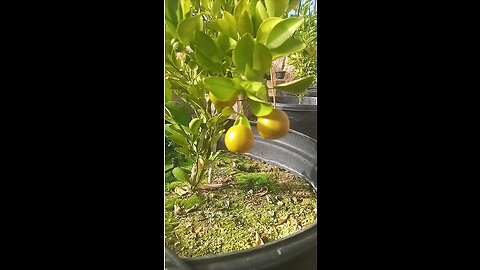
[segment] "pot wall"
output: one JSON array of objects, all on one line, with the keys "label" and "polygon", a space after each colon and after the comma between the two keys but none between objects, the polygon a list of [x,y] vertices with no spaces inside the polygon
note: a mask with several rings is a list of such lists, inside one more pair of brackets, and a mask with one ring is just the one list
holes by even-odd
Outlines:
[{"label": "pot wall", "polygon": [[304,96],[302,104],[298,104],[298,98],[295,96],[284,96],[280,97],[277,97],[276,106],[278,108],[285,112],[289,118],[290,122],[290,128],[312,137],[313,139],[317,139],[317,97],[312,97]]}]

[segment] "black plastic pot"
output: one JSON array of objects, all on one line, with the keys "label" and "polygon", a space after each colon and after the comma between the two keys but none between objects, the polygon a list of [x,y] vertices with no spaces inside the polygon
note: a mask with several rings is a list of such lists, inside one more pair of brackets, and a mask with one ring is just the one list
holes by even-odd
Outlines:
[{"label": "black plastic pot", "polygon": [[[182,269],[174,267],[186,263],[192,270],[217,270],[226,269],[230,270],[251,269],[274,269],[279,270],[296,269],[311,270],[316,269],[317,261],[317,222],[292,235],[255,248],[213,256],[180,259],[168,254],[170,262],[170,269]],[[307,136],[291,129],[285,137],[278,140],[265,140],[257,134],[255,123],[251,123],[255,138],[255,144],[250,153],[246,155],[262,160],[268,163],[288,170],[295,174],[305,177],[316,190],[317,187],[317,141]],[[219,142],[218,149],[225,149],[223,137]]]},{"label": "black plastic pot", "polygon": [[290,122],[290,128],[305,134],[317,140],[317,97],[315,96],[304,96],[302,101],[299,105],[299,98],[295,96],[277,96],[276,99],[276,107],[282,110],[286,113],[289,118]]},{"label": "black plastic pot", "polygon": [[276,78],[279,79],[283,79],[286,73],[286,71],[277,71],[276,74]]}]

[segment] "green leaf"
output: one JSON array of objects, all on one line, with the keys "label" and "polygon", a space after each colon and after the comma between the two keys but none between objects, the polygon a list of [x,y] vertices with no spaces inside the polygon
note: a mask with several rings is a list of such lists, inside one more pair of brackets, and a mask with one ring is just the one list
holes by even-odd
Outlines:
[{"label": "green leaf", "polygon": [[196,31],[195,34],[195,50],[197,51],[199,50],[206,55],[211,59],[216,62],[221,63],[221,59],[219,51],[215,43],[211,37],[204,33],[200,31]]},{"label": "green leaf", "polygon": [[190,44],[190,40],[192,40],[194,36],[194,32],[195,30],[202,31],[203,29],[203,24],[201,15],[198,15],[191,17],[184,20],[179,23],[177,30],[178,36],[180,40],[185,46]]},{"label": "green leaf", "polygon": [[234,49],[237,43],[235,40],[224,34],[220,32],[219,31],[218,37],[216,40],[217,44],[221,54],[224,55],[225,55],[228,50],[233,49]]},{"label": "green leaf", "polygon": [[247,95],[252,95],[261,99],[265,101],[268,101],[268,97],[267,88],[263,82],[242,81],[242,87],[247,93]]},{"label": "green leaf", "polygon": [[237,23],[240,21],[241,15],[242,15],[244,11],[248,9],[248,5],[247,1],[243,0],[240,0],[235,7],[234,10],[233,14]]},{"label": "green leaf", "polygon": [[250,109],[252,113],[258,117],[260,117],[268,115],[272,112],[273,109],[273,105],[264,101],[259,99],[252,96],[248,96],[249,100],[248,101],[250,105]]},{"label": "green leaf", "polygon": [[314,79],[314,77],[312,76],[308,76],[310,77],[307,77],[290,82],[282,84],[276,86],[276,89],[279,90],[295,94],[300,94],[305,92],[312,83]]},{"label": "green leaf", "polygon": [[265,0],[265,3],[267,11],[270,17],[280,17],[284,15],[285,15],[287,9],[289,4],[289,1],[287,0]]},{"label": "green leaf", "polygon": [[185,15],[189,12],[190,12],[191,5],[191,1],[189,0],[185,0],[181,1],[183,2],[183,14],[185,18]]},{"label": "green leaf", "polygon": [[165,102],[168,102],[172,100],[172,91],[170,82],[167,80],[165,80]]},{"label": "green leaf", "polygon": [[298,6],[301,1],[302,0],[290,0],[290,2],[287,8],[286,13],[287,13]]},{"label": "green leaf", "polygon": [[197,87],[198,86],[193,85],[191,86],[189,86],[187,90],[190,94],[197,97],[200,96],[199,91]]},{"label": "green leaf", "polygon": [[278,47],[282,45],[287,39],[291,37],[296,30],[300,27],[303,22],[303,18],[293,18],[293,17],[284,20],[273,27],[273,28],[268,38],[266,45],[269,49],[273,49]]},{"label": "green leaf", "polygon": [[201,0],[201,3],[204,8],[208,10],[211,4],[211,0]]},{"label": "green leaf", "polygon": [[218,16],[220,14],[222,2],[221,0],[214,0],[213,4],[212,5],[212,13],[214,16]]},{"label": "green leaf", "polygon": [[237,118],[234,123],[234,125],[242,125],[250,129],[251,129],[251,126],[248,119],[244,114],[240,114]]},{"label": "green leaf", "polygon": [[218,31],[236,40],[238,39],[237,28],[237,24],[233,15],[226,11],[223,14],[223,18],[219,20],[219,19],[211,21],[211,26],[215,28]]},{"label": "green leaf", "polygon": [[183,13],[182,9],[181,2],[180,0],[168,0],[170,1],[165,1],[165,20],[166,26],[168,30],[174,37],[178,37],[177,32],[177,27],[179,23],[183,18]]},{"label": "green leaf", "polygon": [[245,68],[245,77],[247,80],[254,81],[259,81],[257,82],[263,81],[263,75],[258,75],[256,71],[254,70],[250,64],[247,64]]},{"label": "green leaf", "polygon": [[221,113],[222,115],[223,116],[228,118],[231,115],[236,113],[234,109],[231,107],[227,107],[223,108]]},{"label": "green leaf", "polygon": [[256,73],[257,75],[262,76],[270,70],[272,62],[272,55],[269,49],[262,44],[257,43],[254,48],[253,59],[253,69]]},{"label": "green leaf", "polygon": [[179,134],[177,134],[171,135],[173,134],[168,135],[166,134],[168,139],[173,142],[179,145],[184,147],[188,147],[188,143],[185,137]]},{"label": "green leaf", "polygon": [[[268,18],[268,14],[266,11],[266,10],[261,1],[259,1],[255,3],[252,1],[251,5],[251,9],[252,19],[254,27],[254,30],[255,36],[258,30],[258,29],[262,22]],[[257,11],[257,7],[258,5],[258,9]]]},{"label": "green leaf", "polygon": [[211,142],[211,147],[212,147],[217,144],[218,140],[223,134],[225,130],[222,130],[218,132],[212,137]]},{"label": "green leaf", "polygon": [[[187,135],[188,132],[180,127],[180,125],[176,124],[170,124],[167,128],[166,126],[166,131],[167,131],[172,134],[179,134],[186,138],[187,140],[189,137],[189,135]],[[183,126],[181,127],[185,128],[187,127]]]},{"label": "green leaf", "polygon": [[186,148],[182,147],[177,147],[179,148],[175,148],[174,150],[186,156],[186,157],[190,156],[190,150]]},{"label": "green leaf", "polygon": [[209,77],[204,79],[204,84],[208,91],[212,93],[215,97],[221,101],[227,101],[229,100],[236,95],[238,90],[236,84],[232,79],[223,77]]},{"label": "green leaf", "polygon": [[253,37],[253,26],[252,21],[247,11],[244,11],[240,17],[239,21],[238,22],[238,31],[241,36],[242,36],[247,33],[251,34]]},{"label": "green leaf", "polygon": [[233,62],[236,66],[236,70],[238,73],[243,75],[245,71],[247,63],[248,64],[252,65],[253,59],[254,46],[255,44],[253,38],[250,34],[245,34],[238,42],[236,47],[233,52]]},{"label": "green leaf", "polygon": [[268,37],[272,31],[273,27],[282,21],[282,19],[277,17],[272,17],[270,18],[269,18],[264,21],[263,22],[258,29],[257,33],[256,38],[257,43],[266,44]]},{"label": "green leaf", "polygon": [[175,122],[180,124],[187,127],[191,119],[190,113],[189,115],[188,110],[179,103],[175,101],[170,101],[165,103],[165,107],[169,110],[172,117]]},{"label": "green leaf", "polygon": [[195,38],[195,52],[194,52],[196,63],[205,69],[218,73],[221,73],[221,60],[220,53],[214,41],[207,35],[200,31],[196,31]]},{"label": "green leaf", "polygon": [[272,54],[272,59],[274,60],[279,58],[290,54],[304,49],[306,46],[306,44],[292,37],[290,37],[280,46],[274,49],[270,50]]},{"label": "green leaf", "polygon": [[175,167],[172,171],[173,176],[177,179],[177,180],[182,181],[188,182],[189,181],[189,177],[187,173],[184,170],[179,167]]},{"label": "green leaf", "polygon": [[258,1],[256,5],[256,15],[261,21],[262,22],[268,18],[269,18],[269,15],[265,7],[262,3],[261,1]]},{"label": "green leaf", "polygon": [[224,13],[223,24],[224,22],[227,27],[228,31],[230,37],[236,40],[238,39],[237,29],[237,25],[235,19],[235,17],[230,13],[226,11]]},{"label": "green leaf", "polygon": [[199,118],[195,118],[191,120],[189,124],[189,127],[193,134],[197,135],[200,127],[202,123],[202,122]]},{"label": "green leaf", "polygon": [[194,55],[195,57],[195,59],[199,66],[201,66],[203,69],[211,71],[217,74],[221,74],[222,73],[222,69],[220,65],[216,62],[212,61],[206,54],[200,51],[195,51]]}]

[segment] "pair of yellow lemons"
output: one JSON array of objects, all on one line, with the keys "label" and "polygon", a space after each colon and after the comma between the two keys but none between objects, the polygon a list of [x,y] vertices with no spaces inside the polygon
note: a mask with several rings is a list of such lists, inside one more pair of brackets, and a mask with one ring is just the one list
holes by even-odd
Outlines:
[{"label": "pair of yellow lemons", "polygon": [[[265,139],[279,139],[287,134],[290,126],[290,122],[286,113],[278,109],[273,109],[269,115],[257,118],[257,132]],[[233,125],[227,132],[225,136],[225,145],[229,151],[239,153],[245,153],[250,151],[254,144],[254,139],[253,132],[249,128],[242,125]],[[210,94],[210,98],[213,104],[218,108],[230,107],[234,105],[236,101],[236,96],[231,100],[223,102],[220,101]]]}]

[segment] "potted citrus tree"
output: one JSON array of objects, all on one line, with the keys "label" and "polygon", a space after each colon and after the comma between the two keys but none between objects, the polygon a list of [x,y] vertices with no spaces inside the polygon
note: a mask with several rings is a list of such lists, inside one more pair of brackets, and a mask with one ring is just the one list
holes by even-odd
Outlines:
[{"label": "potted citrus tree", "polygon": [[[170,243],[179,252],[188,250],[196,254],[211,254],[203,246],[193,247],[203,240],[198,238],[206,228],[193,228],[191,224],[200,221],[188,219],[187,215],[198,210],[200,204],[216,203],[221,202],[220,208],[233,206],[242,207],[241,203],[214,197],[209,190],[226,188],[223,183],[214,183],[215,173],[221,171],[219,167],[238,167],[242,159],[237,156],[229,156],[217,148],[219,139],[224,149],[236,154],[250,153],[258,141],[267,142],[284,139],[289,132],[290,123],[286,114],[269,102],[264,76],[269,73],[273,60],[304,49],[305,44],[292,36],[305,20],[299,17],[287,17],[288,12],[297,5],[300,1],[244,0],[236,1],[214,0],[170,0],[165,2],[165,119],[165,134],[176,154],[181,155],[186,162],[183,166],[171,164],[167,170],[174,180],[165,188],[173,197],[166,198],[166,214],[171,222],[165,227],[182,241]],[[275,185],[265,174],[255,175],[241,175],[235,178],[242,191],[223,190],[225,194],[231,191],[244,202],[247,197],[258,198],[271,194],[283,188]],[[295,94],[303,93],[313,81],[313,77],[308,76],[276,87],[281,90]],[[241,105],[235,111],[232,106],[240,101],[248,104],[251,111],[257,118],[257,123],[249,123]],[[236,251],[247,248],[229,242],[231,249],[218,241],[207,247],[217,250]],[[312,206],[314,193],[304,185],[305,195],[303,208]],[[278,225],[294,223],[286,217],[271,212]],[[259,246],[268,241],[277,240],[264,237],[255,230],[256,242]],[[269,205],[273,202],[280,207],[287,203],[277,196],[269,198]],[[179,238],[177,233],[192,233],[192,239]],[[215,164],[221,154],[228,164]],[[316,221],[316,213],[309,215],[311,225]],[[207,265],[212,263],[208,257],[199,264]],[[264,165],[258,164],[264,170],[276,170]],[[231,170],[222,170],[227,179]],[[227,223],[221,230],[233,229]],[[173,100],[173,96],[180,98],[184,103]],[[205,207],[203,215],[209,215]],[[181,217],[186,218],[181,222],[177,222]],[[232,264],[229,269],[236,269]]]}]

